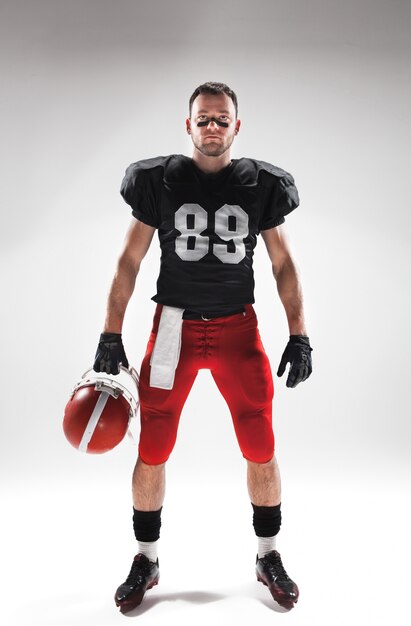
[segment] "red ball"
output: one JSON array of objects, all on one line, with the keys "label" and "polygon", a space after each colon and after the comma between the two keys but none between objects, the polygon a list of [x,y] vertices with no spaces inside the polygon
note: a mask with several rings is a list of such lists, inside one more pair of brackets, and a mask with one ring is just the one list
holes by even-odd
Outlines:
[{"label": "red ball", "polygon": [[103,453],[111,450],[121,442],[127,431],[130,418],[130,405],[121,393],[116,399],[106,391],[96,390],[93,383],[79,388],[73,395],[66,406],[63,423],[63,429],[67,439],[75,448],[88,453]]}]

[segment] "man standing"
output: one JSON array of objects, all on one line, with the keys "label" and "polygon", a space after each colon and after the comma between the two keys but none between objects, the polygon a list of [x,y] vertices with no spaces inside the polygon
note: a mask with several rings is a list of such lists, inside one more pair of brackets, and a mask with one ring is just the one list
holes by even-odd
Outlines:
[{"label": "man standing", "polygon": [[304,321],[301,287],[282,224],[285,216],[298,206],[299,200],[293,177],[282,169],[265,162],[247,158],[231,159],[230,148],[240,129],[236,95],[226,84],[206,83],[196,89],[190,99],[186,129],[193,142],[193,156],[173,155],[138,161],[128,167],[120,192],[132,209],[133,216],[109,294],[105,324],[96,354],[94,369],[117,375],[119,364],[128,366],[121,335],[125,311],[133,291],[139,268],[157,228],[162,255],[156,295],[152,298],[157,304],[152,329],[141,368],[139,389],[141,420],[139,453],[133,476],[133,524],[138,547],[128,578],[116,591],[115,602],[124,614],[140,604],[146,591],[158,583],[159,577],[157,550],[165,488],[165,465],[175,444],[180,414],[199,369],[209,369],[230,410],[239,446],[247,464],[247,486],[253,510],[253,526],[258,539],[256,566],[257,579],[267,585],[274,599],[284,607],[291,608],[298,599],[299,589],[286,573],[275,544],[281,521],[280,476],[274,452],[272,421],[273,380],[269,361],[261,342],[254,308],[253,249],[261,232],[271,261],[279,295],[286,312],[290,334],[277,374],[281,376],[290,362],[287,386],[294,387],[311,374],[311,350]]}]

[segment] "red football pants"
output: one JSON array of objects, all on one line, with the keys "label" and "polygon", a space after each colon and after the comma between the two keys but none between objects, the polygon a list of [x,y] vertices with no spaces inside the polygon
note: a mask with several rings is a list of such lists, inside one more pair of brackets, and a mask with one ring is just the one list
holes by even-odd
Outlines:
[{"label": "red football pants", "polygon": [[181,350],[173,387],[170,391],[149,386],[150,360],[156,338],[162,307],[158,303],[154,316],[152,329],[141,368],[139,390],[141,422],[139,453],[144,463],[152,465],[164,463],[170,455],[175,444],[181,411],[196,377],[199,369],[209,369],[230,410],[237,439],[243,455],[247,460],[259,463],[267,463],[274,456],[274,436],[272,426],[272,403],[274,388],[270,364],[261,341],[255,312],[251,304],[245,304],[245,312],[206,321],[200,320],[183,320]]}]

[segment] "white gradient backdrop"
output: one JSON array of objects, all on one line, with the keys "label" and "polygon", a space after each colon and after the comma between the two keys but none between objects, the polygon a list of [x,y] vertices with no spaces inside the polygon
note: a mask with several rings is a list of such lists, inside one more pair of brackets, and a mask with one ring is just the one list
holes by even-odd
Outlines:
[{"label": "white gradient backdrop", "polygon": [[[308,330],[313,347],[313,377],[292,391],[275,376],[274,422],[283,481],[283,525],[278,542],[287,569],[301,587],[301,601],[289,615],[274,614],[269,594],[254,578],[255,540],[245,482],[245,465],[235,441],[229,413],[208,372],[200,372],[182,416],[178,442],[168,465],[168,485],[160,544],[161,582],[135,614],[141,623],[234,625],[253,619],[264,625],[281,620],[300,625],[383,623],[410,624],[410,608],[405,604],[410,582],[410,418],[408,376],[410,341],[410,56],[411,4],[406,0],[322,0],[191,2],[72,0],[1,0],[0,46],[2,122],[1,143],[1,353],[2,381],[1,406],[2,530],[0,537],[3,601],[0,613],[3,623],[30,626],[121,623],[111,596],[127,574],[135,547],[132,534],[130,482],[136,451],[127,440],[107,456],[82,456],[66,443],[60,425],[70,389],[92,360],[104,318],[107,292],[131,213],[118,193],[124,170],[131,161],[174,152],[192,155],[184,127],[190,93],[201,83],[212,79],[228,83],[237,93],[242,129],[233,146],[233,157],[248,156],[270,161],[294,174],[302,205],[285,220],[303,284]],[[139,368],[152,322],[159,253],[157,235],[142,266],[123,329],[128,359]],[[289,334],[262,239],[255,253],[256,306],[262,338],[275,372]]]}]

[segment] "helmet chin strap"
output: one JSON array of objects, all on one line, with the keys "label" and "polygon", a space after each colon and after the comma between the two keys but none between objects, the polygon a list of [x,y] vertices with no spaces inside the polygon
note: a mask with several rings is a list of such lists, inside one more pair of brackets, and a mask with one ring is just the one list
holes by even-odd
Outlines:
[{"label": "helmet chin strap", "polygon": [[216,123],[218,125],[222,127],[228,127],[229,125],[228,123],[224,122],[221,121],[214,117],[212,117],[204,121],[198,122],[197,121],[197,126],[200,127],[206,126],[212,121]]}]

